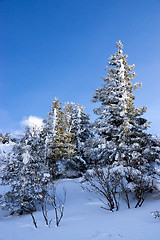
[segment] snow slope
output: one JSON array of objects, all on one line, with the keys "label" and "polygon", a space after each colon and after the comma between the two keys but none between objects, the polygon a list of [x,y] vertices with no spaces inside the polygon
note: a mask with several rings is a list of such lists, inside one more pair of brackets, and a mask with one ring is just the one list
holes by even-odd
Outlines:
[{"label": "snow slope", "polygon": [[[151,216],[151,212],[160,208],[160,199],[146,200],[141,208],[135,209],[127,209],[125,204],[122,203],[120,210],[117,212],[112,213],[101,208],[102,204],[95,194],[94,194],[82,189],[80,183],[80,179],[75,180],[64,180],[59,183],[59,192],[64,185],[67,190],[67,197],[65,205],[64,216],[59,227],[55,227],[54,214],[53,210],[49,210],[49,217],[52,218],[52,224],[49,229],[45,224],[41,212],[37,212],[34,214],[39,228],[35,229],[30,215],[4,218],[4,212],[0,211],[0,240],[28,240],[32,239],[37,240],[89,240],[116,240],[120,239],[125,240],[160,240],[160,219],[155,219]],[[4,187],[0,186],[0,193],[4,192]]]}]

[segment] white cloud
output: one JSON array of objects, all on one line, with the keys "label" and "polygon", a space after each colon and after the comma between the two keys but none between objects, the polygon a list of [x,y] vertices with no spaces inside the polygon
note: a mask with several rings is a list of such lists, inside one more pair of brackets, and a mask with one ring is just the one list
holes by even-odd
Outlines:
[{"label": "white cloud", "polygon": [[41,129],[41,128],[43,124],[43,119],[39,118],[40,117],[32,116],[32,115],[27,118],[24,118],[21,122],[21,126],[27,126],[31,128],[31,129],[35,128],[36,129]]},{"label": "white cloud", "polygon": [[12,137],[15,137],[16,138],[20,136],[21,135],[23,135],[23,130],[21,129],[17,130],[16,130],[12,132],[11,133]]}]

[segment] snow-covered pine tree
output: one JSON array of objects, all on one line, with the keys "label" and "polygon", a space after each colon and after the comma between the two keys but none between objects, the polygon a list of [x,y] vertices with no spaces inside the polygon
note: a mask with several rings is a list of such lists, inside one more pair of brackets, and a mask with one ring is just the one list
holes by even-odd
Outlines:
[{"label": "snow-covered pine tree", "polygon": [[67,103],[64,107],[64,114],[68,120],[68,122],[71,128],[71,132],[74,133],[73,138],[72,136],[72,141],[76,143],[76,147],[78,154],[78,156],[83,156],[83,145],[91,135],[90,130],[90,124],[89,119],[90,121],[89,115],[84,112],[84,107],[79,105],[79,104],[74,103],[70,102],[72,103]]},{"label": "snow-covered pine tree", "polygon": [[50,171],[53,176],[53,178],[57,177],[62,174],[61,170],[62,170],[64,163],[65,165],[66,160],[71,158],[77,154],[75,150],[76,150],[76,146],[74,142],[72,140],[74,133],[71,132],[71,128],[69,120],[68,122],[68,117],[66,117],[66,112],[63,111],[61,105],[62,105],[56,97],[55,99],[52,103],[51,109],[47,117],[44,121],[44,134],[46,134],[46,157],[48,165],[50,169]]},{"label": "snow-covered pine tree", "polygon": [[75,121],[75,126],[77,126],[77,131],[76,136],[77,134],[77,149],[80,156],[81,157],[86,161],[84,153],[85,145],[86,141],[91,137],[90,122],[90,116],[84,112],[84,107],[77,104],[77,119]]},{"label": "snow-covered pine tree", "polygon": [[[110,169],[111,179],[107,178],[109,185],[116,184],[117,180],[117,175],[120,179],[119,186],[127,202],[128,206],[130,208],[128,191],[130,190],[134,193],[134,197],[137,201],[135,207],[142,205],[145,198],[146,193],[153,190],[156,185],[155,176],[156,170],[155,166],[160,158],[159,153],[158,141],[153,139],[152,135],[145,132],[150,124],[146,119],[141,116],[145,113],[147,109],[146,107],[138,108],[135,107],[134,102],[135,97],[133,91],[141,87],[141,84],[137,83],[133,84],[132,81],[135,78],[134,65],[129,66],[127,62],[127,55],[123,55],[123,46],[120,40],[117,44],[117,52],[109,58],[109,67],[105,67],[108,72],[108,77],[103,78],[104,82],[101,88],[99,88],[95,91],[92,102],[99,103],[101,105],[97,108],[93,112],[99,116],[92,125],[95,133],[94,137],[89,140],[86,150],[86,155],[97,164],[96,170],[92,172],[99,174],[101,171],[99,166],[100,164],[104,168],[101,180],[101,187],[105,182],[105,167]],[[92,176],[88,175],[92,185],[96,182],[96,179],[92,180]]]},{"label": "snow-covered pine tree", "polygon": [[14,145],[13,149],[13,153],[11,154],[7,164],[2,173],[2,180],[3,184],[10,185],[10,191],[7,192],[2,199],[3,206],[11,210],[11,214],[18,213],[18,214],[31,213],[36,210],[36,204],[41,202],[47,194],[48,188],[47,190],[47,185],[50,181],[50,175],[45,162],[44,151],[45,144],[44,143],[44,138],[41,137],[41,134],[35,131],[31,131],[27,126],[24,136]]},{"label": "snow-covered pine tree", "polygon": [[24,194],[23,185],[21,179],[21,170],[23,167],[23,158],[22,156],[24,152],[25,145],[25,141],[28,136],[27,137],[27,133],[23,138],[18,140],[16,144],[14,146],[12,152],[9,157],[8,155],[8,161],[7,161],[5,166],[2,171],[2,184],[6,185],[10,185],[11,187],[10,191],[9,191],[3,196],[2,200],[1,200],[3,204],[2,205],[10,210],[12,214],[16,212],[20,213],[20,215],[24,211],[20,209],[23,208],[23,204],[24,200],[23,201]]},{"label": "snow-covered pine tree", "polygon": [[149,127],[150,123],[144,118],[142,116],[146,111],[147,107],[137,108],[135,107],[134,102],[135,97],[133,91],[141,87],[140,83],[133,84],[132,81],[135,78],[134,65],[128,65],[127,60],[128,55],[123,55],[123,46],[120,40],[117,44],[117,52],[109,58],[109,67],[105,67],[108,72],[108,77],[103,77],[104,83],[101,88],[99,88],[95,91],[92,102],[99,102],[101,105],[93,111],[99,116],[93,124],[93,129],[97,137],[94,138],[93,145],[96,146],[93,150],[98,161],[100,161],[106,164],[111,164],[116,163],[117,165],[130,166],[138,169],[143,167],[152,173],[151,163],[153,163],[154,159],[147,158],[146,152],[151,151],[151,147],[150,143],[151,135],[144,131]]},{"label": "snow-covered pine tree", "polygon": [[[46,137],[46,141],[45,145],[46,151],[45,149],[46,155],[46,161],[48,166],[49,166],[51,173],[52,174],[54,174],[56,162],[57,158],[60,158],[61,156],[61,148],[64,146],[58,146],[57,150],[55,144],[55,135],[57,135],[57,127],[56,126],[58,122],[62,121],[62,111],[61,104],[57,98],[55,98],[55,99],[51,104],[51,109],[46,118],[43,122],[44,124],[43,132]],[[61,130],[59,129],[58,129],[59,132]],[[63,132],[62,129],[61,132]]]},{"label": "snow-covered pine tree", "polygon": [[88,139],[90,136],[90,130],[89,115],[85,113],[84,112],[84,107],[79,105],[79,104],[74,103],[70,102],[72,103],[67,103],[64,107],[64,117],[65,117],[71,132],[73,134],[72,137],[71,141],[74,145],[76,154],[68,162],[71,168],[71,165],[75,170],[80,171],[80,172],[85,170],[86,169],[86,165],[84,153],[84,147],[85,143]]}]

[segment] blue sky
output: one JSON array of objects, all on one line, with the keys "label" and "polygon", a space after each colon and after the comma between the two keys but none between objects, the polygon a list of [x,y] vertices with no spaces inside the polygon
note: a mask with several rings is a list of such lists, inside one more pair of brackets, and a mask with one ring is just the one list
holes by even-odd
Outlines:
[{"label": "blue sky", "polygon": [[91,114],[91,119],[95,118],[91,110],[96,106],[90,101],[96,88],[100,87],[102,83],[101,75],[106,77],[107,73],[104,69],[110,56],[116,51],[115,43],[120,39],[124,46],[124,51],[128,56],[128,63],[136,65],[135,70],[137,74],[135,81],[142,82],[142,90],[137,90],[135,104],[137,107],[142,106],[147,106],[148,110],[146,116],[148,120],[152,122],[150,132],[160,134],[160,50],[160,0],[109,0],[26,0],[0,0],[0,107],[0,128],[5,132],[11,132],[19,128],[20,122],[31,115],[44,118],[50,109],[50,104],[56,95],[62,102],[72,101],[85,106],[87,113]]}]

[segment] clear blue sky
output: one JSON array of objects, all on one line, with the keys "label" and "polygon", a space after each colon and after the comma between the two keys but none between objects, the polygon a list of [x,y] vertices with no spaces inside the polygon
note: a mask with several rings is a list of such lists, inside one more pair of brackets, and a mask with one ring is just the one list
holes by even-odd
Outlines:
[{"label": "clear blue sky", "polygon": [[106,76],[107,72],[104,69],[107,63],[109,56],[116,51],[115,42],[121,40],[124,46],[124,51],[128,56],[128,63],[136,65],[135,71],[138,75],[135,80],[143,83],[142,89],[137,91],[135,103],[137,107],[142,106],[148,106],[146,118],[153,123],[150,131],[160,134],[160,0],[85,0],[0,0],[0,108],[0,128],[5,132],[12,131],[18,129],[20,121],[25,117],[32,115],[44,118],[49,110],[51,101],[57,96],[61,102],[71,101],[86,106],[86,112],[91,114],[91,118],[94,118],[92,110],[95,106],[90,101],[93,95],[95,89],[101,86],[102,82],[100,75]]}]

